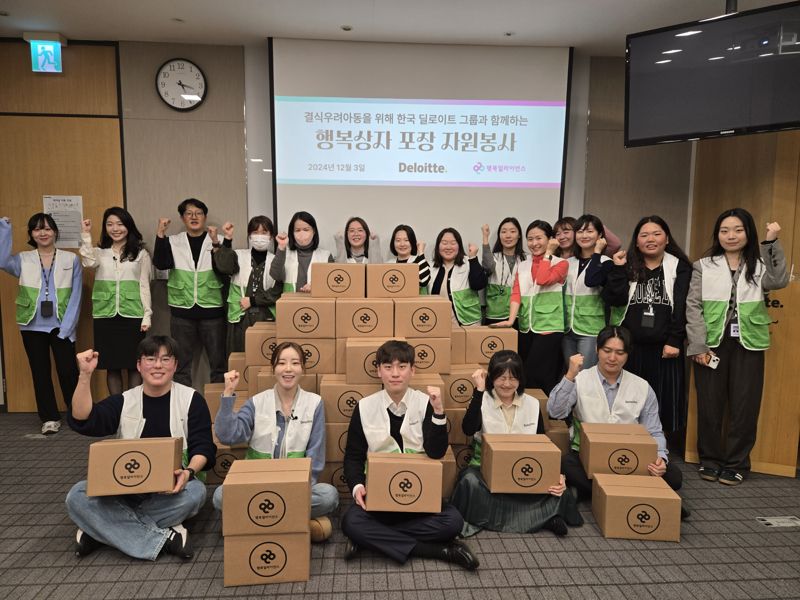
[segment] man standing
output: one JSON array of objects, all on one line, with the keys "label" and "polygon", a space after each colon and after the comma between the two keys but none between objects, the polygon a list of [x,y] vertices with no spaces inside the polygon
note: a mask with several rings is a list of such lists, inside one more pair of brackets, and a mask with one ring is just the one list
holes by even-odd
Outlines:
[{"label": "man standing", "polygon": [[159,220],[152,262],[157,269],[170,270],[168,282],[168,302],[171,314],[170,333],[178,343],[180,351],[175,381],[188,386],[192,386],[192,368],[194,349],[202,346],[206,352],[210,368],[210,380],[214,383],[221,383],[226,369],[225,340],[226,325],[223,295],[224,282],[214,269],[211,252],[219,243],[211,243],[216,234],[216,228],[212,228],[214,235],[208,236],[206,230],[207,206],[200,200],[189,198],[179,204],[178,211],[185,226],[186,231],[166,237],[166,232],[171,220],[162,216]]},{"label": "man standing", "polygon": [[171,492],[161,493],[92,497],[87,496],[85,479],[74,485],[67,495],[66,506],[71,519],[78,525],[76,555],[85,556],[104,544],[111,546],[135,558],[154,560],[163,551],[188,559],[194,555],[183,521],[198,513],[206,498],[206,485],[195,476],[204,477],[200,472],[214,465],[216,449],[212,439],[210,414],[204,398],[196,391],[173,381],[177,363],[175,341],[167,336],[151,336],[139,343],[137,366],[143,381],[141,385],[94,404],[90,389],[91,376],[97,365],[98,353],[90,349],[77,355],[80,376],[73,398],[68,423],[78,433],[97,437],[115,434],[122,439],[157,437],[181,437],[183,441],[183,467],[175,471],[175,485]]},{"label": "man standing", "polygon": [[468,570],[475,570],[480,563],[467,546],[454,540],[463,527],[463,518],[453,506],[447,503],[439,513],[423,514],[366,511],[365,467],[368,452],[424,453],[436,460],[444,456],[448,445],[446,421],[440,389],[428,386],[428,395],[408,387],[414,372],[414,348],[406,342],[392,340],[383,344],[376,352],[379,373],[384,389],[359,401],[351,417],[344,461],[344,474],[355,501],[342,518],[342,531],[349,539],[345,560],[353,558],[361,546],[382,553],[402,564],[411,556],[439,559],[456,564]]}]

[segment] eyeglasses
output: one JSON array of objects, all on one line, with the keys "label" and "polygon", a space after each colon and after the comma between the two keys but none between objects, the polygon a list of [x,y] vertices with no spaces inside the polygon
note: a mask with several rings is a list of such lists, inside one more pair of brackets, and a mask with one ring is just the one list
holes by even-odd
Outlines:
[{"label": "eyeglasses", "polygon": [[506,375],[502,375],[504,376],[498,377],[495,381],[495,382],[504,383],[510,383],[516,385],[519,383],[519,379],[516,378],[512,376]]},{"label": "eyeglasses", "polygon": [[184,211],[184,216],[191,218],[198,218],[204,216],[205,213],[201,211],[186,211],[185,213]]},{"label": "eyeglasses", "polygon": [[168,367],[172,365],[176,360],[173,355],[163,355],[161,356],[145,356],[141,358],[141,362],[149,367],[155,366],[158,362],[163,366]]}]

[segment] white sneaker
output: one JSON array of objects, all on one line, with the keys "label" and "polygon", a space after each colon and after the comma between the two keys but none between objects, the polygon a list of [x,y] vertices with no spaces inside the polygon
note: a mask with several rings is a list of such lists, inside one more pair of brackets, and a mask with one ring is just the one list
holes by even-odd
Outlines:
[{"label": "white sneaker", "polygon": [[42,424],[41,433],[45,435],[54,434],[59,432],[61,424],[60,421],[47,421]]}]

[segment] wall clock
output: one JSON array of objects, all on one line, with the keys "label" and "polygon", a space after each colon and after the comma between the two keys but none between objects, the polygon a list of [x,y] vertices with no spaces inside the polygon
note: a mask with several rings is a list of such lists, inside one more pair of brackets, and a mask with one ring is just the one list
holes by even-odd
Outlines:
[{"label": "wall clock", "polygon": [[167,61],[157,70],[155,84],[159,98],[171,108],[182,112],[194,110],[203,103],[207,95],[207,82],[203,72],[194,62],[181,58],[175,58]]}]

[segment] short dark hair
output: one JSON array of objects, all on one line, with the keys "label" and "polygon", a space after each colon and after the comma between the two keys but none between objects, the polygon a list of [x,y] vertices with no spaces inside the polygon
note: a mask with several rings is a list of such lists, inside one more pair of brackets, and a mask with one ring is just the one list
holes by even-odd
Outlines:
[{"label": "short dark hair", "polygon": [[510,350],[502,350],[495,353],[490,360],[488,368],[488,373],[486,383],[486,390],[491,393],[493,389],[495,380],[501,377],[507,372],[519,382],[517,390],[518,395],[523,394],[525,389],[524,370],[523,361],[517,352]]},{"label": "short dark hair", "polygon": [[632,335],[626,328],[619,326],[613,326],[609,325],[602,329],[597,336],[597,348],[598,350],[604,346],[609,339],[616,338],[622,341],[624,351],[628,354],[630,354],[633,348]]},{"label": "short dark hair", "polygon": [[414,347],[407,342],[396,340],[389,340],[380,346],[376,353],[376,361],[379,366],[383,364],[391,364],[395,361],[402,363],[407,363],[413,366],[415,361]]},{"label": "short dark hair", "polygon": [[305,211],[299,211],[294,214],[290,220],[287,235],[288,233],[288,246],[290,250],[296,250],[297,247],[294,236],[294,229],[296,221],[300,220],[310,225],[314,232],[310,248],[312,250],[316,250],[319,245],[319,234],[315,218],[309,213]]},{"label": "short dark hair", "polygon": [[390,251],[392,255],[397,256],[397,252],[395,248],[395,238],[398,232],[403,231],[406,233],[411,247],[411,255],[416,255],[417,249],[417,239],[414,230],[409,225],[401,224],[396,227],[392,233],[389,246]]},{"label": "short dark hair", "polygon": [[[605,229],[603,223],[597,216],[590,214],[584,214],[577,219],[573,227],[575,233],[589,225],[592,225],[598,233],[600,238],[605,238]],[[581,256],[581,249],[577,241],[577,234],[573,240],[573,244],[572,251],[574,256],[579,257]]]},{"label": "short dark hair", "polygon": [[176,340],[169,336],[163,335],[153,335],[143,339],[137,346],[137,360],[147,356],[157,356],[161,348],[165,348],[168,355],[177,357],[179,353],[179,346]]},{"label": "short dark hair", "polygon": [[198,199],[194,198],[187,198],[181,202],[178,206],[178,212],[182,218],[189,205],[194,206],[199,209],[203,211],[204,215],[208,215],[208,208],[206,204]]},{"label": "short dark hair", "polygon": [[348,236],[348,231],[350,226],[354,221],[360,224],[364,230],[365,234],[365,239],[363,247],[364,249],[364,256],[369,259],[369,245],[371,234],[369,227],[364,219],[360,217],[352,217],[346,222],[344,234],[344,242],[347,258],[352,258],[351,245]]},{"label": "short dark hair", "polygon": [[33,238],[32,233],[34,229],[43,227],[45,224],[55,231],[55,239],[58,240],[59,234],[58,227],[52,215],[41,212],[35,214],[29,219],[27,227],[28,235],[28,244],[36,249],[37,245]]},{"label": "short dark hair", "polygon": [[533,220],[528,226],[525,233],[526,239],[528,234],[532,229],[537,228],[544,232],[547,238],[552,238],[554,235],[553,229],[549,223],[543,220]]},{"label": "short dark hair", "polygon": [[272,236],[275,237],[275,229],[272,221],[269,217],[262,215],[258,215],[251,218],[248,223],[247,230],[248,235],[256,231],[259,227],[263,227],[263,229]]},{"label": "short dark hair", "polygon": [[295,342],[287,341],[282,342],[273,350],[270,361],[273,372],[283,351],[289,348],[294,349],[300,357],[301,364],[304,372],[305,372],[306,358],[305,354],[301,346]]},{"label": "short dark hair", "polygon": [[433,253],[434,267],[440,268],[444,264],[439,250],[439,246],[444,235],[448,233],[452,234],[458,245],[458,252],[453,263],[460,266],[464,264],[464,258],[466,255],[461,235],[456,229],[449,227],[442,230],[437,236]]}]

